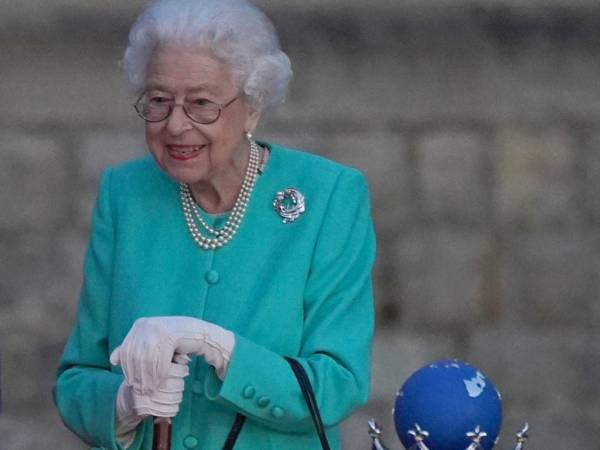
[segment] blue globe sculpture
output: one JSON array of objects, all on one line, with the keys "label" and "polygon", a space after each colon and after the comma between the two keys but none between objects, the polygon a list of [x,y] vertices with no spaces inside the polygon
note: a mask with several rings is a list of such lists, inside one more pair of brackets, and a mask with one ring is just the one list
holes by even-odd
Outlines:
[{"label": "blue globe sculpture", "polygon": [[416,435],[424,431],[428,434],[423,441],[430,450],[466,450],[473,442],[472,437],[468,437],[467,433],[485,432],[487,436],[480,436],[479,445],[486,450],[490,450],[494,447],[500,430],[502,415],[500,394],[488,378],[474,367],[462,361],[454,360],[442,360],[430,364],[413,373],[403,385],[397,395],[394,410],[394,420],[397,433],[404,447],[408,449],[416,444]]}]

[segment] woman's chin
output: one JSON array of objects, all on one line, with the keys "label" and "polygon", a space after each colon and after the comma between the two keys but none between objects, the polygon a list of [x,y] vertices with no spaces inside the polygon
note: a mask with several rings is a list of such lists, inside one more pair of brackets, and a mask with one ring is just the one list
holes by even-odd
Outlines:
[{"label": "woman's chin", "polygon": [[194,164],[195,160],[181,161],[174,160],[168,157],[154,158],[160,169],[168,175],[172,179],[177,182],[180,182],[188,184],[193,184],[204,179],[206,176],[206,172],[205,167],[198,164]]},{"label": "woman's chin", "polygon": [[191,168],[173,167],[168,165],[162,169],[175,181],[187,184],[193,184],[203,180],[206,175],[204,170],[200,170],[196,167],[197,168]]}]

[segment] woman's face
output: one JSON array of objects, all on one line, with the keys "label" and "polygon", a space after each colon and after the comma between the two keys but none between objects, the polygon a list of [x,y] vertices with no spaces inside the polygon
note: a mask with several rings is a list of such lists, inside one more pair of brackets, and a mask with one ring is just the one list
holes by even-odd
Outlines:
[{"label": "woman's face", "polygon": [[202,124],[192,121],[186,114],[181,106],[175,106],[167,119],[157,123],[146,122],[146,139],[150,151],[161,168],[174,179],[192,185],[199,182],[211,181],[219,177],[227,178],[231,170],[237,168],[236,173],[243,167],[249,146],[244,132],[254,130],[260,115],[247,105],[227,67],[208,52],[174,47],[164,47],[156,50],[148,65],[146,88],[146,95],[163,97],[180,105],[185,102],[209,100],[218,104],[227,104],[234,98],[239,97],[222,110],[218,120],[211,124]]}]

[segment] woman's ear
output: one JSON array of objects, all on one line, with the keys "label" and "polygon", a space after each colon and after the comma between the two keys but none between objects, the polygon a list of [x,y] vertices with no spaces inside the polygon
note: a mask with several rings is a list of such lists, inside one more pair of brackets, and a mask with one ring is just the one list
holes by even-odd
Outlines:
[{"label": "woman's ear", "polygon": [[245,130],[248,131],[252,132],[257,127],[261,114],[260,112],[252,109],[249,109],[245,124]]}]

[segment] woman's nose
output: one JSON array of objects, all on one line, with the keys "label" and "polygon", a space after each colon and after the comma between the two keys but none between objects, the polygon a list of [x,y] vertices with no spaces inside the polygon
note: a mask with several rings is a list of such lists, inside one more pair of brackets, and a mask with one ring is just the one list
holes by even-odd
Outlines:
[{"label": "woman's nose", "polygon": [[167,128],[170,134],[174,135],[178,135],[192,128],[191,119],[187,115],[184,110],[182,104],[174,104],[171,113],[167,119]]}]

